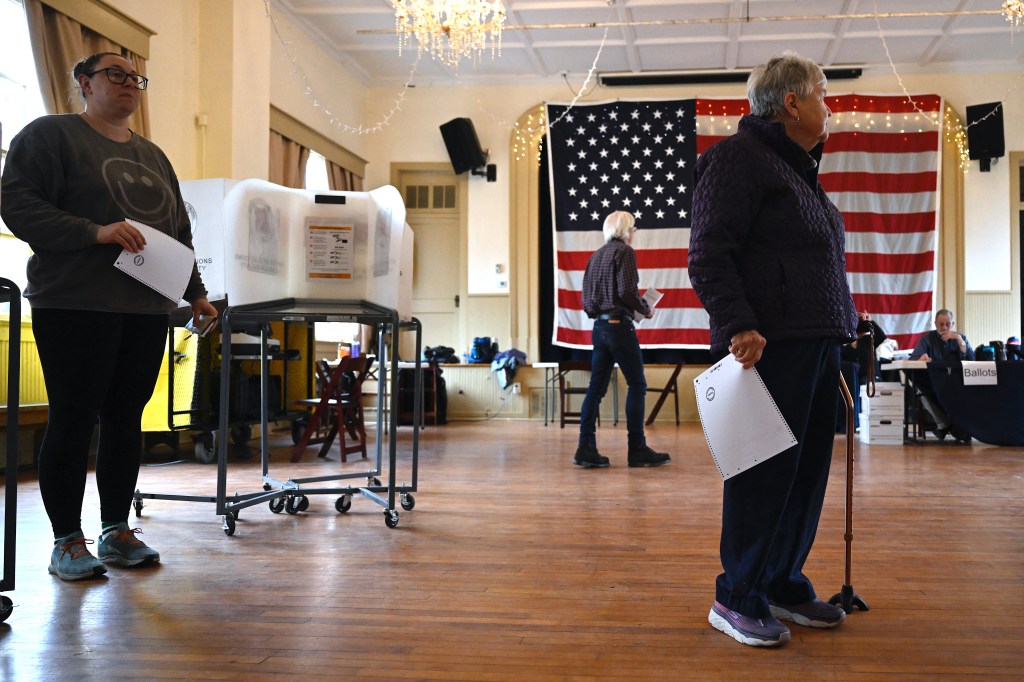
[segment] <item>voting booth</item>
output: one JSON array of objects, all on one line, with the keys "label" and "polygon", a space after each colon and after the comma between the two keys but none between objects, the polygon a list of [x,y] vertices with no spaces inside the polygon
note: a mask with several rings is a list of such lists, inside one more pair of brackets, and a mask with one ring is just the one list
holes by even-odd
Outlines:
[{"label": "voting booth", "polygon": [[[389,185],[369,192],[338,192],[292,189],[264,181],[219,178],[181,182],[181,189],[190,221],[196,262],[211,301],[219,308],[287,297],[365,300],[398,310],[401,320],[410,319],[412,295],[413,233],[405,221],[405,206],[398,191]],[[217,387],[198,375],[211,369],[199,340],[176,327],[169,336],[169,345],[158,383],[144,414],[143,429],[148,435],[189,429],[199,432],[194,449],[199,461],[212,462],[215,457],[212,418],[216,417],[216,401],[203,393]],[[275,360],[274,377],[281,377],[279,408],[291,398],[306,397],[311,373],[288,368]],[[246,439],[252,409],[235,410],[231,432],[236,443]],[[232,344],[238,356],[249,355],[259,340],[242,329],[232,334]],[[280,354],[297,353],[307,346],[302,330],[293,330],[288,345]],[[236,391],[249,405],[258,405],[256,398],[246,396],[246,383],[240,377]],[[169,441],[176,449],[177,437]],[[280,346],[281,338],[270,341]]]},{"label": "voting booth", "polygon": [[[415,490],[415,472],[410,486],[397,486],[394,477],[396,433],[385,439],[378,418],[377,463],[368,486],[302,489],[303,479],[276,480],[268,471],[267,422],[276,418],[270,389],[280,374],[285,388],[282,403],[289,404],[289,373],[302,375],[307,393],[313,389],[310,373],[290,370],[289,364],[312,364],[312,328],[316,322],[345,322],[372,325],[379,332],[380,373],[378,406],[399,393],[393,385],[387,393],[383,389],[396,379],[401,332],[412,332],[419,364],[421,330],[418,321],[411,317],[413,244],[400,192],[390,185],[370,191],[320,191],[288,188],[260,180],[213,179],[181,183],[192,225],[196,259],[211,299],[223,298],[227,302],[220,320],[221,342],[217,431],[223,435],[230,431],[232,373],[240,360],[250,362],[252,376],[259,376],[258,421],[262,429],[263,478],[260,491],[226,498],[225,486],[228,439],[221,437],[218,452],[218,496],[187,499],[217,502],[217,513],[224,515],[224,531],[232,535],[238,510],[267,500],[272,511],[302,511],[309,504],[306,494],[338,493],[337,511],[347,511],[356,492],[383,504],[387,526],[396,526],[395,496],[400,494],[403,508],[411,509],[411,491]],[[387,439],[389,447],[390,477],[386,486],[373,476],[382,470],[382,444]],[[253,336],[242,354],[234,336],[237,331]],[[137,492],[136,510],[145,498],[183,499]],[[350,474],[310,479],[309,483],[347,478]],[[418,442],[414,425],[413,460]],[[355,475],[368,478],[366,470]]]},{"label": "voting booth", "polygon": [[261,180],[210,179],[180,183],[192,225],[192,235],[198,266],[211,300],[226,298],[230,306],[278,299],[284,297],[363,300],[398,310],[403,321],[411,317],[413,235],[405,220],[405,208],[399,191],[390,185],[370,191],[321,191],[288,188]]}]

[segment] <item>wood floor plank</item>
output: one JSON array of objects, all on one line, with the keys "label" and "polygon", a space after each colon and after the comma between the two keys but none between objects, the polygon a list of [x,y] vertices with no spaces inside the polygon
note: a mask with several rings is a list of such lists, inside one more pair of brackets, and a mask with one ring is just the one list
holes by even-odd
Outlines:
[{"label": "wood floor plank", "polygon": [[[777,652],[742,647],[707,625],[718,562],[721,484],[697,424],[655,425],[647,431],[652,444],[673,454],[673,464],[653,470],[625,467],[625,428],[602,425],[599,448],[613,460],[607,470],[582,470],[570,464],[576,433],[538,423],[493,421],[429,427],[422,434],[416,509],[400,512],[399,527],[387,529],[379,505],[357,496],[346,515],[334,510],[335,493],[312,496],[306,513],[273,515],[265,503],[241,510],[234,537],[225,537],[211,503],[147,500],[141,517],[130,521],[164,557],[161,566],[138,570],[113,568],[100,580],[65,584],[45,572],[52,541],[33,475],[20,477],[15,610],[0,630],[0,679],[186,679],[267,680],[287,677],[446,680],[634,680],[760,678],[815,680],[1019,679],[1024,668],[1024,494],[1024,449],[974,445],[857,446],[852,583],[872,610],[852,613],[841,628],[822,632],[793,626],[793,641]],[[844,583],[845,442],[837,437],[830,487],[808,573],[825,599]],[[142,469],[139,486],[146,493],[213,495],[216,468],[188,461]],[[307,460],[289,463],[289,434],[274,435],[270,474],[283,479],[368,470],[367,461]],[[228,491],[251,492],[260,489],[259,462],[236,450],[229,468]],[[95,536],[99,523],[94,481],[90,478],[84,515],[87,535]],[[409,481],[409,433],[400,431],[399,482]],[[354,478],[326,488],[361,484]]]}]

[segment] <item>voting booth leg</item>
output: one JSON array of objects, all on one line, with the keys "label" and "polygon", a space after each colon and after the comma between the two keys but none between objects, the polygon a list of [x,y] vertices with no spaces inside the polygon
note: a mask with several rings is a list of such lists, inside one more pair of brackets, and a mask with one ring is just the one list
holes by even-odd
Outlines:
[{"label": "voting booth leg", "polygon": [[852,519],[854,460],[854,401],[845,381],[840,373],[840,387],[846,408],[847,425],[846,432],[847,456],[846,477],[845,552],[845,582],[840,591],[829,599],[829,603],[833,605],[840,605],[844,612],[851,613],[855,607],[865,611],[869,610],[868,606],[854,591],[851,578],[852,568],[852,542],[853,538]]}]

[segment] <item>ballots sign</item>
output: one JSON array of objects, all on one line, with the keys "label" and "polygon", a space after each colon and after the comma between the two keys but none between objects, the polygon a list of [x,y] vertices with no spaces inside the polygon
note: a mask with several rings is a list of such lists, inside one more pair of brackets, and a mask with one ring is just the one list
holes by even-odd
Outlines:
[{"label": "ballots sign", "polygon": [[974,385],[995,385],[998,383],[997,378],[997,370],[995,361],[962,361],[963,373],[963,383],[965,386]]}]

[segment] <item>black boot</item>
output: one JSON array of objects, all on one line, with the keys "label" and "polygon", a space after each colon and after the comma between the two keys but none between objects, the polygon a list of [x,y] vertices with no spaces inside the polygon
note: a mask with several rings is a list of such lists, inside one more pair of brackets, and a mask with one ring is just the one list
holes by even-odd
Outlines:
[{"label": "black boot", "polygon": [[649,467],[660,466],[668,463],[672,460],[667,453],[656,452],[646,445],[640,448],[630,448],[628,451],[628,467]]},{"label": "black boot", "polygon": [[584,468],[604,468],[609,466],[609,459],[601,455],[594,446],[579,446],[576,452],[573,460],[573,464]]}]

